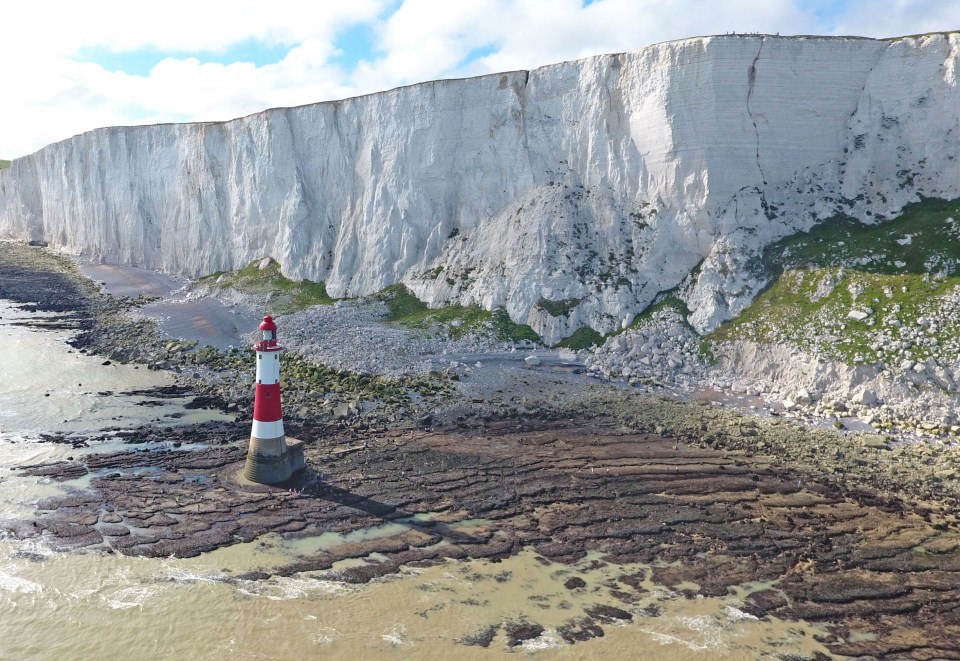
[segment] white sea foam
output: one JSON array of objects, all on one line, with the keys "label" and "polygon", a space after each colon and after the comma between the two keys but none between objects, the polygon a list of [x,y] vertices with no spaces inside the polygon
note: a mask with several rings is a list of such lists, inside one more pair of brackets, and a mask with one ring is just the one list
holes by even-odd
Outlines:
[{"label": "white sea foam", "polygon": [[42,592],[43,588],[41,584],[29,580],[8,572],[7,569],[11,569],[11,566],[4,569],[0,569],[0,592],[4,592],[30,594],[38,594]]},{"label": "white sea foam", "polygon": [[248,596],[264,597],[271,600],[280,601],[295,599],[302,599],[321,596],[337,596],[351,593],[360,588],[339,582],[310,578],[274,577],[267,581],[244,581],[236,588],[239,593]]},{"label": "white sea foam", "polygon": [[225,573],[200,567],[182,567],[172,566],[165,563],[161,575],[165,579],[170,580],[176,583],[188,584],[195,583],[216,583],[225,581],[228,577]]},{"label": "white sea foam", "polygon": [[565,643],[557,635],[555,631],[551,629],[547,629],[541,635],[536,638],[526,641],[522,645],[523,650],[533,651],[549,649],[553,649],[565,646]]},{"label": "white sea foam", "polygon": [[45,540],[33,538],[24,540],[17,544],[16,553],[19,557],[27,556],[31,559],[40,560],[46,560],[57,554],[48,544]]},{"label": "white sea foam", "polygon": [[117,610],[124,610],[132,608],[138,608],[142,610],[144,602],[149,600],[161,591],[157,586],[133,586],[121,589],[108,595],[101,596],[109,608]]},{"label": "white sea foam", "polygon": [[693,650],[701,651],[726,649],[729,635],[715,618],[707,616],[681,616],[669,621],[678,624],[694,635],[690,636],[679,633],[669,633],[644,629],[655,641],[664,645],[671,644],[678,644]]},{"label": "white sea foam", "polygon": [[408,645],[413,644],[405,641],[406,633],[406,627],[402,624],[397,624],[389,631],[381,635],[381,638],[385,641],[395,646]]},{"label": "white sea foam", "polygon": [[341,637],[340,632],[333,628],[327,627],[319,630],[313,637],[313,642],[317,644],[328,644],[333,642]]},{"label": "white sea foam", "polygon": [[753,615],[733,606],[726,606],[726,615],[728,620],[735,623],[746,620],[747,621],[756,621],[760,619]]}]

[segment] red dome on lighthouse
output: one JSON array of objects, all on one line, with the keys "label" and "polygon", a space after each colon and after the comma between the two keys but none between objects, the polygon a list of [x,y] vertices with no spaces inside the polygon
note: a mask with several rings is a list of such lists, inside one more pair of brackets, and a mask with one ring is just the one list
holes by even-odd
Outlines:
[{"label": "red dome on lighthouse", "polygon": [[269,330],[276,331],[277,327],[270,315],[265,315],[262,322],[257,329],[261,331],[265,330]]},{"label": "red dome on lighthouse", "polygon": [[273,352],[283,350],[277,341],[277,326],[270,315],[265,315],[261,323],[258,327],[259,339],[255,344],[253,348],[257,351],[268,351]]}]

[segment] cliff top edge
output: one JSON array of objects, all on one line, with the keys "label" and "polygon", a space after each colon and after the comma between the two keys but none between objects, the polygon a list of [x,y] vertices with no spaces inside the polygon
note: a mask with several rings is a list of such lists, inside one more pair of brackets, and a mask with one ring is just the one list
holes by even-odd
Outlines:
[{"label": "cliff top edge", "polygon": [[200,120],[188,122],[162,122],[150,124],[117,125],[94,128],[46,145],[35,152],[12,159],[13,165],[18,160],[32,156],[52,146],[89,134],[132,130],[168,126],[197,126],[202,127],[215,126],[246,120],[274,112],[296,110],[326,105],[338,105],[381,95],[387,95],[410,89],[440,84],[456,83],[512,75],[525,75],[527,79],[533,73],[571,64],[638,53],[663,47],[701,41],[706,42],[717,40],[761,40],[770,39],[788,41],[859,41],[896,43],[907,40],[916,40],[937,36],[948,37],[960,34],[960,30],[948,30],[918,34],[879,38],[850,35],[786,35],[762,33],[735,33],[694,36],[654,43],[633,50],[600,54],[552,63],[533,68],[505,71],[458,78],[446,78],[417,82],[349,97],[325,100],[298,105],[269,107],[246,115],[219,120]]}]

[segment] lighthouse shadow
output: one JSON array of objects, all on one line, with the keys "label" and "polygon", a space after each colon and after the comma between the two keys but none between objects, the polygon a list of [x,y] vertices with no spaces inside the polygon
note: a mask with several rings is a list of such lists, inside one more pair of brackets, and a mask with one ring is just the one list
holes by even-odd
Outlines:
[{"label": "lighthouse shadow", "polygon": [[471,535],[452,526],[456,525],[424,518],[422,513],[407,512],[392,505],[324,482],[319,474],[308,468],[295,475],[283,485],[295,491],[302,496],[307,496],[342,505],[381,519],[385,522],[404,526],[410,529],[439,536],[448,542],[456,544],[482,544],[487,542],[487,538]]}]

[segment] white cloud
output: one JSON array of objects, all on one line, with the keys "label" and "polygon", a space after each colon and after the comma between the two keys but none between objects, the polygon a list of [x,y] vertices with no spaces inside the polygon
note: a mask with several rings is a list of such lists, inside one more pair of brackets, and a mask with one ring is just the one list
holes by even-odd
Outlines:
[{"label": "white cloud", "polygon": [[118,51],[152,48],[160,50],[187,52],[203,50],[221,50],[245,40],[256,39],[271,43],[293,44],[315,35],[332,36],[336,30],[347,24],[372,20],[387,6],[386,0],[353,0],[349,2],[286,0],[255,1],[251,0],[212,1],[184,0],[132,3],[127,0],[62,0],[58,2],[7,3],[4,9],[3,43],[63,54],[75,52],[82,45],[95,45]]},{"label": "white cloud", "polygon": [[[388,0],[361,0],[305,3],[292,0],[213,2],[174,0],[150,4],[95,0],[86,2],[12,3],[5,7],[0,35],[6,57],[0,58],[0,89],[6,90],[0,109],[0,155],[18,156],[82,131],[106,125],[208,119],[225,119],[275,106],[306,103],[350,91],[343,83],[348,74],[329,62],[334,53],[337,33],[352,25],[375,20],[388,5]],[[77,62],[77,54],[90,47],[115,52],[147,50],[172,53],[144,77],[109,71],[94,63]],[[248,63],[220,64],[205,62],[177,53],[218,52],[249,41],[288,45],[292,48],[282,62],[257,68]]]},{"label": "white cloud", "polygon": [[[5,93],[0,108],[0,157],[18,156],[78,132],[106,125],[232,118],[271,107],[295,105],[353,95],[428,80],[534,67],[567,59],[635,49],[658,41],[725,32],[829,33],[880,36],[960,28],[960,4],[931,0],[850,0],[846,2],[795,0],[600,0],[586,6],[579,0],[405,0],[395,10],[396,0],[305,1],[293,0],[215,2],[176,0],[148,4],[114,0],[58,3],[7,3],[0,30],[5,55],[0,60],[0,87]],[[169,54],[145,76],[109,71],[95,63],[78,61],[77,53],[90,48],[118,52],[151,50]],[[223,64],[201,61],[203,53],[222,52],[252,41],[290,49],[281,61],[260,66],[241,62]],[[356,25],[369,25],[377,48],[352,70],[345,70],[336,58],[337,36]]]},{"label": "white cloud", "polygon": [[385,54],[379,59],[359,67],[355,77],[356,84],[366,89],[421,81],[457,73],[465,57],[473,49],[502,41],[504,29],[503,22],[509,18],[512,2],[504,0],[464,0],[455,3],[430,0],[408,0],[378,29],[379,43]]},{"label": "white cloud", "polygon": [[481,62],[489,71],[530,67],[594,54],[629,51],[646,44],[694,36],[752,31],[767,32],[806,30],[811,27],[811,20],[787,0],[705,2],[698,0],[601,0],[586,7],[575,1],[532,0],[512,3],[511,14],[504,22],[503,48]]},{"label": "white cloud", "polygon": [[851,0],[845,3],[834,30],[835,34],[853,34],[876,37],[892,37],[931,32],[960,30],[960,2],[937,0],[887,0],[883,2],[876,2],[872,0]]}]

